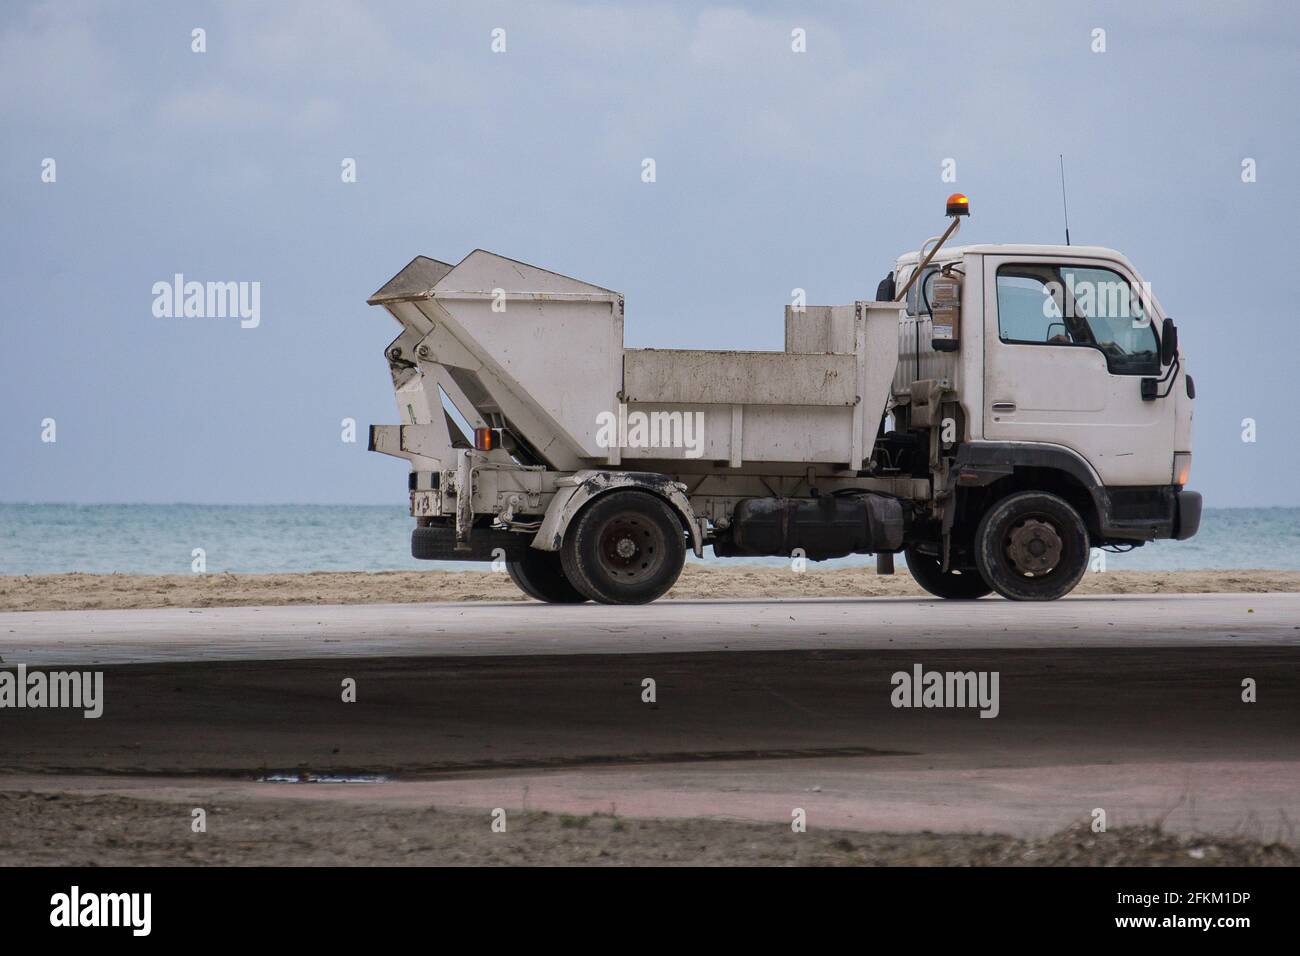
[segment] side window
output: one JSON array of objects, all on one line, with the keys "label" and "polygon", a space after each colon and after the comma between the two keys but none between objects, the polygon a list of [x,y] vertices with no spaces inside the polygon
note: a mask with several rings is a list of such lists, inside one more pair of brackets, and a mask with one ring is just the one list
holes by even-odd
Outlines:
[{"label": "side window", "polygon": [[1075,313],[1086,320],[1093,342],[1106,353],[1112,371],[1159,374],[1157,338],[1151,321],[1145,314],[1140,291],[1111,269],[1066,266],[1061,268],[1068,301],[1073,301]]},{"label": "side window", "polygon": [[1044,264],[1002,265],[997,272],[997,293],[1000,339],[1005,343],[1092,347],[1105,354],[1109,371],[1116,374],[1159,374],[1158,342],[1151,320],[1145,315],[1141,292],[1113,270],[1086,266]]},{"label": "side window", "polygon": [[1061,318],[1060,297],[1053,297],[1049,285],[1050,279],[1043,276],[1018,273],[1005,266],[998,270],[997,292],[1000,339],[1007,342],[1068,344],[1073,343]]}]

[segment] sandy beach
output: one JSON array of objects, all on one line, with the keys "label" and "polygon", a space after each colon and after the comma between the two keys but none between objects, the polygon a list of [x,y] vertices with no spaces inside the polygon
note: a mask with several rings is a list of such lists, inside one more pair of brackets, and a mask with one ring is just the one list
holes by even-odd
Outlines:
[{"label": "sandy beach", "polygon": [[[527,600],[503,571],[431,571],[423,572],[162,575],[74,574],[0,577],[0,610],[19,611],[335,604],[501,601]],[[877,576],[871,568],[811,569],[798,574],[787,568],[740,566],[723,567],[688,565],[667,599],[822,597],[926,596],[902,566],[894,576]],[[1300,572],[1263,570],[1208,570],[1204,571],[1115,571],[1086,574],[1075,594],[1231,593],[1300,592]]]}]

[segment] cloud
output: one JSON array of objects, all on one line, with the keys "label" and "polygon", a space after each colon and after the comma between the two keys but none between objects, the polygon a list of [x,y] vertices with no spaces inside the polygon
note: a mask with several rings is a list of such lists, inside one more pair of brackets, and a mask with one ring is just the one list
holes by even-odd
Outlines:
[{"label": "cloud", "polygon": [[81,15],[84,7],[50,2],[32,7],[26,17],[8,25],[0,35],[0,114],[9,119],[33,120],[43,125],[58,126],[68,124],[113,125],[126,113],[132,101],[125,88],[122,67],[112,48],[101,41],[101,34]]},{"label": "cloud", "polygon": [[266,126],[275,122],[283,108],[273,105],[267,98],[241,92],[226,84],[211,84],[167,94],[157,107],[157,116],[164,124],[210,128],[236,127],[245,128]]}]

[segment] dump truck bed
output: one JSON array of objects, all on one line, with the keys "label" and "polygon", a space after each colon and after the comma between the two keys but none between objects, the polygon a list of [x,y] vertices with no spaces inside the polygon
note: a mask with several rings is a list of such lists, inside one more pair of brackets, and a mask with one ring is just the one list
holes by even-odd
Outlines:
[{"label": "dump truck bed", "polygon": [[[848,306],[786,308],[784,351],[624,349],[622,294],[479,249],[455,266],[418,256],[368,300],[387,309],[405,329],[388,351],[406,431],[380,437],[381,450],[421,460],[421,468],[442,460],[457,436],[446,434],[441,408],[445,396],[471,423],[504,427],[524,441],[550,468],[565,470],[649,460],[696,462],[692,470],[778,462],[820,463],[857,469],[868,454],[886,403],[895,364],[900,305],[860,301]],[[628,423],[640,412],[668,421],[699,423],[699,440],[647,443]]]}]

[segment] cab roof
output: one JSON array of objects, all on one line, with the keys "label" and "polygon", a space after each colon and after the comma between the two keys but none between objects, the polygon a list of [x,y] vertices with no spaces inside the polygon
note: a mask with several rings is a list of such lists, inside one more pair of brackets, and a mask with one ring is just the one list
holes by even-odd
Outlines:
[{"label": "cab roof", "polygon": [[[947,261],[969,254],[1019,255],[1074,256],[1086,258],[1101,258],[1119,262],[1133,269],[1132,265],[1123,254],[1111,248],[1096,246],[1016,244],[972,244],[963,246],[945,247],[935,257],[936,261]],[[914,250],[898,257],[896,265],[903,266],[914,264],[919,260],[919,251]]]},{"label": "cab roof", "polygon": [[[1122,265],[1137,279],[1142,280],[1141,274],[1127,257],[1118,251],[1107,247],[1045,244],[973,244],[964,246],[944,247],[931,262],[941,264],[957,260],[967,254],[979,254],[1019,256],[1056,256],[1107,260]],[[911,251],[900,256],[896,261],[895,267],[901,282],[904,269],[914,269],[919,260],[919,251]],[[1157,316],[1162,318],[1165,314],[1157,298],[1147,286]]]}]

